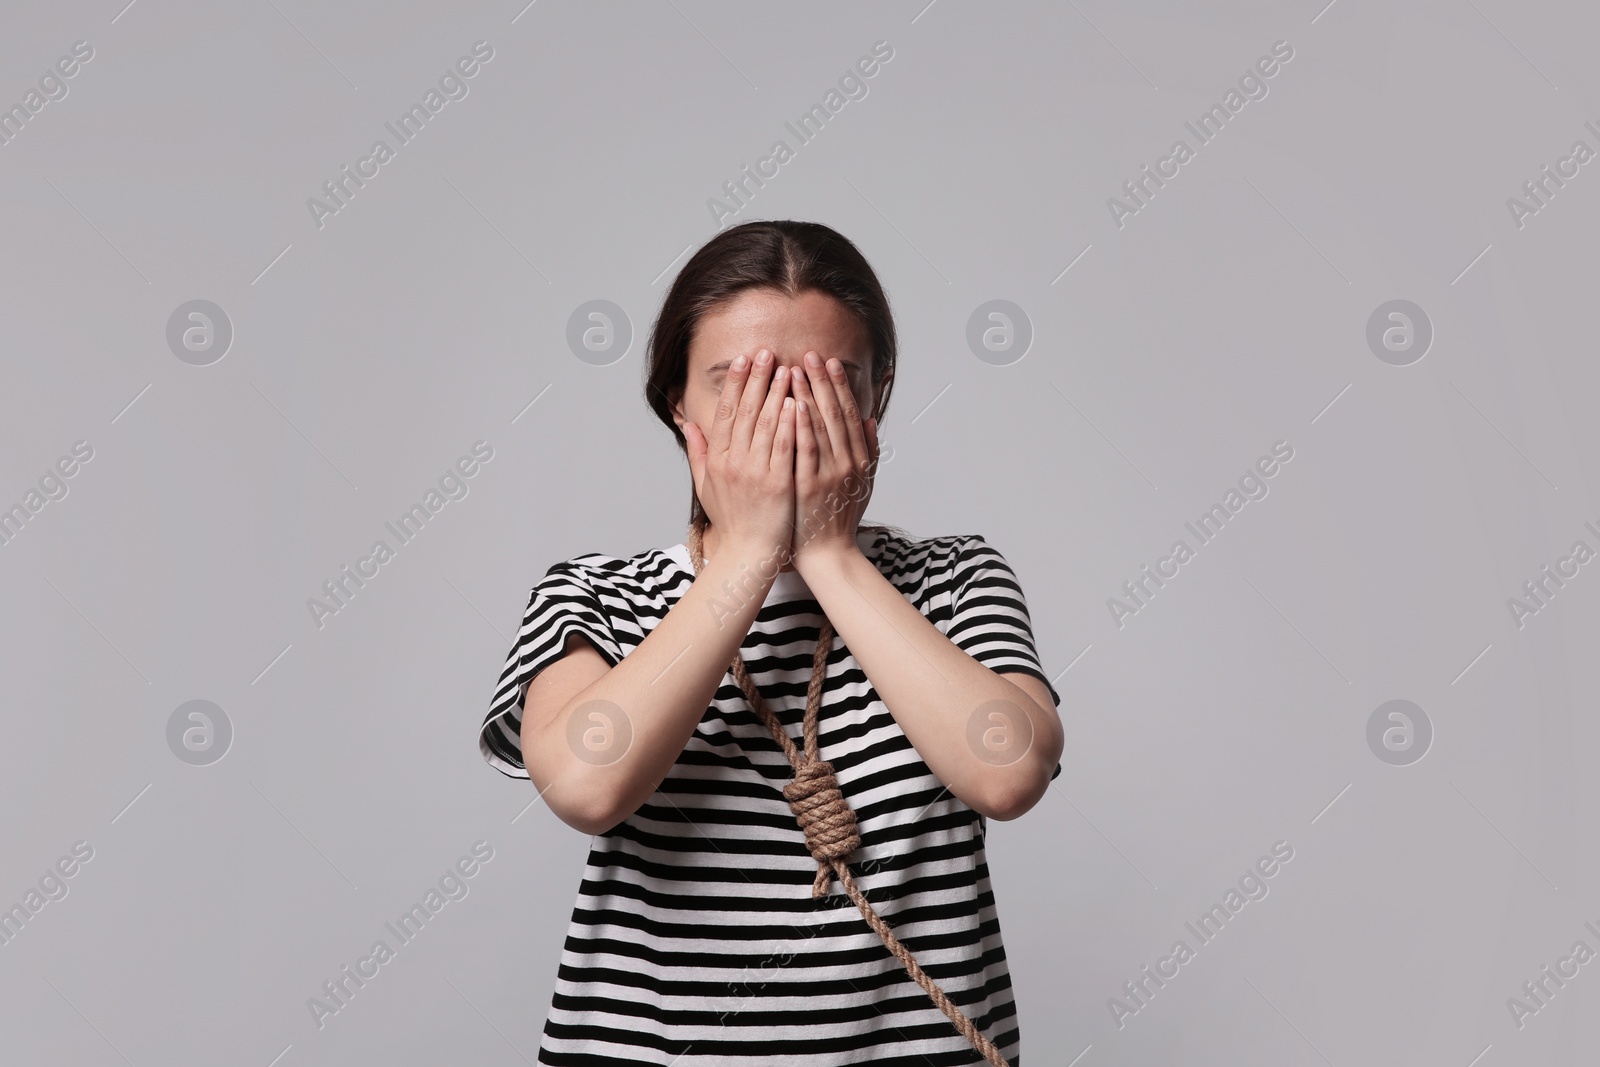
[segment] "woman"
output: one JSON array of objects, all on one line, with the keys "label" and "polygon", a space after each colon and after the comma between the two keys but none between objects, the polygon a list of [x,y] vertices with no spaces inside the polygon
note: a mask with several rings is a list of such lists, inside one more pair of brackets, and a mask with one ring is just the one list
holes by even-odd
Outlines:
[{"label": "woman", "polygon": [[686,542],[621,558],[592,552],[553,565],[535,585],[479,736],[482,756],[504,774],[532,779],[555,815],[593,838],[540,1047],[546,1064],[1019,1064],[1020,1030],[983,846],[987,818],[1013,819],[1032,807],[1060,771],[1059,697],[1038,664],[1025,598],[1006,560],[977,534],[913,539],[895,527],[861,524],[878,461],[877,426],[892,387],[897,341],[887,300],[871,268],[850,240],[821,224],[757,220],[722,231],[690,258],[668,293],[650,338],[646,398],[686,452],[694,486]]}]

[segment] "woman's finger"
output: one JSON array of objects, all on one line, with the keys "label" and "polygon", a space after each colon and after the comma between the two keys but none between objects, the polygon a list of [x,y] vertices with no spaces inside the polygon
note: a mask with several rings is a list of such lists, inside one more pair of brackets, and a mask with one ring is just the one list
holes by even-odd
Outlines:
[{"label": "woman's finger", "polygon": [[725,376],[724,383],[710,427],[710,433],[704,436],[709,447],[725,454],[730,448],[732,429],[750,366],[750,358],[741,353],[734,358]]},{"label": "woman's finger", "polygon": [[805,359],[809,381],[814,400],[821,413],[821,421],[826,428],[827,450],[830,459],[848,460],[850,453],[849,436],[840,410],[838,397],[827,368],[820,356],[814,352],[807,352]]},{"label": "woman's finger", "polygon": [[755,422],[748,451],[756,463],[765,463],[769,461],[774,445],[774,440],[783,410],[784,401],[788,398],[788,369],[779,365],[774,372],[758,418]]},{"label": "woman's finger", "polygon": [[828,361],[827,368],[839,405],[842,421],[848,435],[850,453],[855,466],[869,459],[862,419],[852,390],[842,362],[834,358]]},{"label": "woman's finger", "polygon": [[771,452],[771,470],[790,474],[793,470],[795,462],[795,450],[798,422],[795,412],[796,403],[792,396],[784,396]]},{"label": "woman's finger", "polygon": [[870,453],[867,475],[869,486],[875,484],[875,478],[880,468],[881,446],[878,436],[878,425],[876,417],[866,421],[865,426]]},{"label": "woman's finger", "polygon": [[[818,450],[817,433],[814,421],[814,406],[801,396],[796,402],[795,425],[795,453],[794,462],[797,484],[803,479],[808,489],[813,483],[818,471]],[[804,375],[796,374],[795,385],[803,390]]]},{"label": "woman's finger", "polygon": [[832,451],[828,429],[817,398],[816,389],[811,377],[811,369],[807,366],[802,373],[802,367],[795,368],[794,383],[797,397],[806,401],[807,418],[811,425],[817,462],[820,467],[832,465]]},{"label": "woman's finger", "polygon": [[730,446],[736,456],[746,454],[750,449],[756,421],[766,404],[775,361],[767,349],[761,349],[750,365],[748,376],[744,384],[731,432]]}]

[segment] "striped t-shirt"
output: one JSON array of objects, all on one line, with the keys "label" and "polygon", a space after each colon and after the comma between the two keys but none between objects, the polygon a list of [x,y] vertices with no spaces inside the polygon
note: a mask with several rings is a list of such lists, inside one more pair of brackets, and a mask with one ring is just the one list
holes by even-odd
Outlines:
[{"label": "striped t-shirt", "polygon": [[[982,1063],[982,1058],[887,949],[834,878],[825,898],[810,896],[817,867],[782,790],[794,773],[783,752],[750,706],[730,670],[667,777],[641,807],[593,840],[563,948],[539,1053],[540,1064],[767,1065],[903,1064],[909,1067]],[[918,754],[838,635],[834,636],[818,723],[819,755],[830,763],[858,819],[861,844],[849,864],[864,895],[937,984],[1013,1065],[1020,1067],[1020,1029],[984,847],[986,819],[942,786]],[[521,704],[531,677],[562,655],[568,633],[582,633],[612,666],[641,642],[695,580],[687,545],[620,558],[592,552],[553,565],[534,587],[479,736],[480,751],[491,766],[512,777],[527,778],[520,747]],[[866,557],[953,643],[993,670],[1029,673],[1052,687],[1037,660],[1025,597],[1007,561],[978,534],[912,540],[887,528],[865,527],[856,538]],[[797,571],[779,571],[740,652],[763,698],[797,746],[822,614]]]}]

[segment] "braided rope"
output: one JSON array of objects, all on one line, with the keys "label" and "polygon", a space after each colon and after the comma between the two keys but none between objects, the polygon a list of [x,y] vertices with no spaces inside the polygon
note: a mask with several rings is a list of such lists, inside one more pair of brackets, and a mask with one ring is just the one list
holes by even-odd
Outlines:
[{"label": "braided rope", "polygon": [[[800,752],[760,695],[737,649],[730,669],[752,707],[783,750],[795,774],[794,780],[781,790],[805,835],[806,847],[819,864],[811,897],[827,896],[834,876],[893,956],[903,964],[910,976],[993,1067],[1010,1067],[997,1048],[925,972],[867,900],[848,867],[848,858],[861,843],[857,819],[834,774],[832,765],[819,757],[818,723],[828,656],[835,633],[829,620],[824,615],[814,656],[803,722],[804,753]],[[703,569],[703,521],[690,526],[688,545],[696,576]]]}]

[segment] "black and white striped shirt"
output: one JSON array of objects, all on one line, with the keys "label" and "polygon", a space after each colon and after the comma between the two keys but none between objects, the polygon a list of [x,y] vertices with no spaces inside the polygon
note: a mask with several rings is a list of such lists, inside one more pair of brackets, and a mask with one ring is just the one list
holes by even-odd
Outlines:
[{"label": "black and white striped shirt", "polygon": [[[981,1057],[889,952],[835,880],[821,900],[810,897],[817,868],[782,791],[793,770],[728,671],[689,741],[655,794],[613,828],[594,837],[561,956],[539,1055],[539,1064],[788,1065],[982,1063]],[[849,862],[863,893],[932,978],[1015,1066],[1019,1067],[1020,1030],[984,848],[986,819],[941,786],[836,634],[818,720],[819,746],[858,817],[861,845]],[[534,587],[479,736],[480,751],[489,764],[509,776],[527,778],[520,747],[521,704],[531,677],[562,655],[568,633],[582,633],[613,666],[641,642],[695,580],[687,545],[620,558],[592,552],[553,565]],[[953,643],[993,670],[1031,673],[1056,692],[1038,663],[1025,596],[1004,557],[977,534],[913,540],[886,528],[865,527],[856,538],[866,556]],[[748,673],[797,746],[822,614],[797,571],[780,571],[741,649]]]}]

